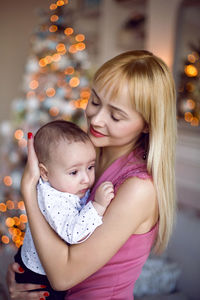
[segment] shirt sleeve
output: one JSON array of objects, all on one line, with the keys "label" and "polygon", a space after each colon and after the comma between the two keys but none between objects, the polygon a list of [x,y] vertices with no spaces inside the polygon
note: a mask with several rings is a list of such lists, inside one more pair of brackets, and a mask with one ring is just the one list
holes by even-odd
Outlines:
[{"label": "shirt sleeve", "polygon": [[72,194],[60,192],[51,187],[48,183],[44,183],[40,181],[37,188],[38,192],[38,201],[40,209],[49,224],[63,240],[70,244],[74,244],[79,243],[84,241],[93,233],[96,228],[102,224],[102,217],[98,215],[98,214],[91,201],[89,201],[82,209],[80,204],[80,200],[78,196]]}]

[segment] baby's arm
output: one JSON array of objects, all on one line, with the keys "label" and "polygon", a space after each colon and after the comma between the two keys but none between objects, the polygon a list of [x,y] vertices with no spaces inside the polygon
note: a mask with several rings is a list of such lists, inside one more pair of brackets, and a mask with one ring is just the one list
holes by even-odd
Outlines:
[{"label": "baby's arm", "polygon": [[80,201],[78,196],[67,193],[63,193],[58,191],[54,189],[48,185],[39,185],[37,189],[41,191],[38,195],[40,209],[49,224],[63,240],[70,244],[75,244],[83,241],[87,239],[93,232],[96,228],[102,224],[102,216],[100,216],[94,206],[92,201],[89,201],[81,210]]},{"label": "baby's arm", "polygon": [[93,203],[93,205],[97,211],[100,216],[104,216],[102,215],[104,214],[106,209],[114,197],[114,188],[112,182],[108,181],[107,181],[105,182],[104,182],[98,187],[96,191],[95,196]]}]

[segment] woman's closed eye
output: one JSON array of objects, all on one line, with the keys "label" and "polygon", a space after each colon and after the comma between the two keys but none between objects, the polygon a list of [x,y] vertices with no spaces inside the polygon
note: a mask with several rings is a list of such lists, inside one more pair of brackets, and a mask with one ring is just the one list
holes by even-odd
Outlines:
[{"label": "woman's closed eye", "polygon": [[91,99],[91,104],[95,106],[96,106],[100,105],[99,101],[94,99]]},{"label": "woman's closed eye", "polygon": [[114,116],[116,115],[111,114],[111,118],[116,122],[119,122],[120,121],[120,117]]}]

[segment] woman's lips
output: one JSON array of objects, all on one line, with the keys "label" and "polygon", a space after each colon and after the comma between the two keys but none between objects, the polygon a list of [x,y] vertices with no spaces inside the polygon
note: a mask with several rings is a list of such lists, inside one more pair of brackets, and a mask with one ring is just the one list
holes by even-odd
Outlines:
[{"label": "woman's lips", "polygon": [[104,137],[105,135],[101,133],[97,132],[99,131],[94,130],[94,129],[90,124],[90,132],[93,136],[98,137]]}]

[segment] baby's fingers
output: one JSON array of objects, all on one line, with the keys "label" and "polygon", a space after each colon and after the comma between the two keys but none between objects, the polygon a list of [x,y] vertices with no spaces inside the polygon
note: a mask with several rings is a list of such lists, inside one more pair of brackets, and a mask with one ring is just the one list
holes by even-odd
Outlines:
[{"label": "baby's fingers", "polygon": [[114,193],[113,192],[109,192],[111,193],[108,193],[106,197],[107,199],[107,201],[111,201],[114,197]]}]

